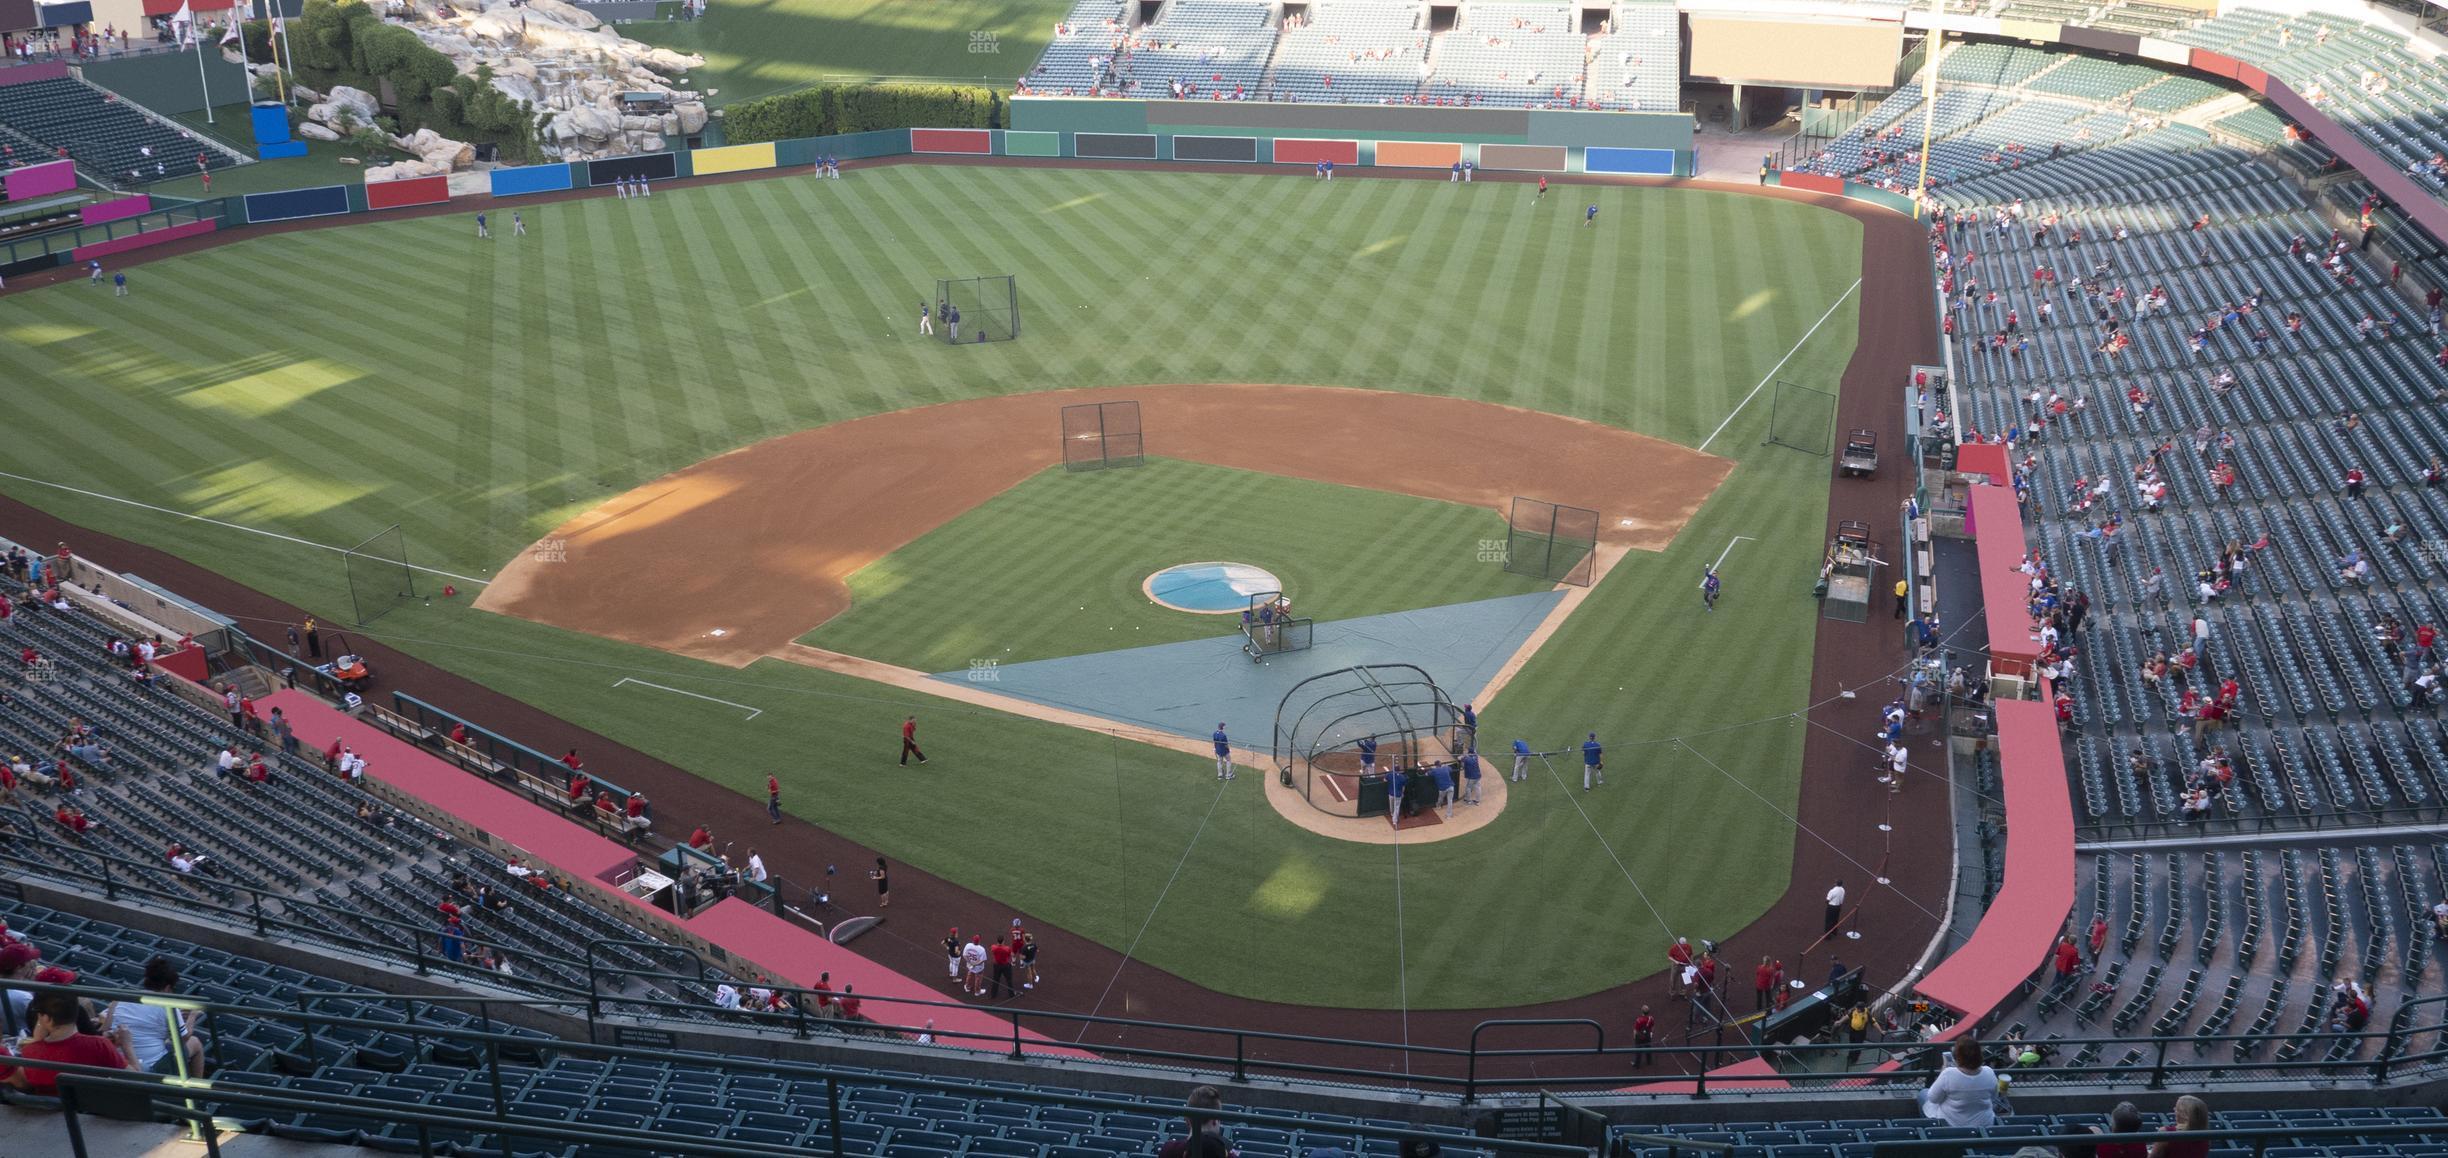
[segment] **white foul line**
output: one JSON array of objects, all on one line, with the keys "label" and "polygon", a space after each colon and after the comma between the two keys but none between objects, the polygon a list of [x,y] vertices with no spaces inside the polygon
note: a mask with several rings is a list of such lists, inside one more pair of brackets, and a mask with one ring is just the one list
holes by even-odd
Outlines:
[{"label": "white foul line", "polygon": [[742,704],[629,677],[624,677],[611,685],[616,689],[627,684],[636,684],[724,705],[743,710],[748,712],[747,720],[754,720],[763,710]]},{"label": "white foul line", "polygon": [[1704,452],[1709,445],[1734,419],[1790,359],[1862,284],[1862,278],[1858,278],[1841,294],[1822,316],[1768,372],[1753,389],[1697,449]]},{"label": "white foul line", "polygon": [[[82,496],[104,500],[300,545],[346,554],[350,549],[136,501],[117,496],[72,487],[49,480],[0,471],[0,477],[46,486]],[[479,585],[488,585],[490,581],[428,567],[402,562],[402,566],[412,570]]]},{"label": "white foul line", "polygon": [[1729,555],[1735,544],[1747,540],[1756,541],[1754,536],[1733,536],[1724,552],[1710,566],[1709,570],[1714,571],[1721,566],[1724,559]]}]

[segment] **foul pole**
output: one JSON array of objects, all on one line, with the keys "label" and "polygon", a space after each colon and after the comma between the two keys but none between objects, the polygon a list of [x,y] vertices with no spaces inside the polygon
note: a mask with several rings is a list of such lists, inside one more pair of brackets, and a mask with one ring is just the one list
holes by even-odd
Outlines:
[{"label": "foul pole", "polygon": [[1916,218],[1924,213],[1929,174],[1930,151],[1934,136],[1935,105],[1939,69],[1945,46],[1942,26],[1945,0],[1930,0],[1930,24],[1923,83],[1924,119],[1919,168],[1914,200]]}]

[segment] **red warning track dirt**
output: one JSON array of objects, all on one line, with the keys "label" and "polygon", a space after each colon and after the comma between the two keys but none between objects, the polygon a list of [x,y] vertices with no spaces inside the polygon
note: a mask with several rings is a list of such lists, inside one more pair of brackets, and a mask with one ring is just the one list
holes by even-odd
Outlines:
[{"label": "red warning track dirt", "polygon": [[[885,413],[770,439],[663,476],[573,519],[504,567],[477,602],[480,608],[738,666],[772,653],[849,606],[848,576],[1061,459],[1061,406],[1137,399],[1149,454],[1505,510],[1516,494],[1599,511],[1601,542],[1621,547],[1662,549],[1728,474],[1732,462],[1650,437],[1575,419],[1469,400],[1346,388],[1214,384],[1064,390],[977,399]],[[1367,431],[1379,445],[1470,448],[1467,454],[1354,457],[1346,440],[1283,437],[1296,430]]]}]

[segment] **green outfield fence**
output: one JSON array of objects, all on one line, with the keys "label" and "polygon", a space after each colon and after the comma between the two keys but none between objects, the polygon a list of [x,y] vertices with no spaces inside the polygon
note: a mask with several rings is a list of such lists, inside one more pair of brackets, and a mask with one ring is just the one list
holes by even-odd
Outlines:
[{"label": "green outfield fence", "polygon": [[[938,1041],[963,1043],[965,1058],[983,1051],[1020,1059],[1028,1031],[1116,1060],[1183,1068],[1245,1082],[1256,1075],[1438,1092],[1466,1104],[1506,1091],[1646,1092],[1697,1099],[1757,1092],[1757,1069],[1716,1077],[1726,1066],[1763,1060],[1776,1068],[1783,1095],[1812,1091],[1897,1096],[1924,1083],[1948,1049],[1904,1032],[1906,1040],[1785,1044],[1752,1042],[1743,1023],[1683,1030],[1680,1043],[1642,1047],[1611,1044],[1595,1021],[1484,1020],[1460,1048],[1004,1007],[992,1011],[1009,1019],[1009,1035],[932,1030]],[[423,1047],[428,1040],[594,1052],[636,1018],[675,1032],[716,1028],[802,1040],[861,1036],[904,1041],[941,1010],[977,1008],[958,1001],[864,997],[866,1017],[849,1024],[817,1014],[812,991],[769,984],[792,1000],[792,1013],[724,1013],[701,1003],[632,995],[639,988],[720,984],[702,955],[678,943],[595,940],[583,962],[502,946],[526,968],[517,983],[537,992],[524,998],[446,998],[325,994],[329,999],[408,1003],[404,1021],[361,1021],[312,1011],[317,995],[300,993],[293,1011],[197,1001],[198,1010],[401,1034]],[[2448,1058],[2448,993],[2403,1000],[2385,1027],[2361,1032],[2070,1038],[2045,1043],[2058,1059],[2073,1059],[2090,1046],[2138,1053],[2132,1063],[2072,1065],[2053,1061],[2010,1068],[2018,1090],[2159,1089],[2293,1082],[2362,1090],[2403,1087],[2437,1077]],[[7,877],[56,881],[114,904],[159,907],[254,938],[249,954],[266,955],[278,934],[303,947],[341,952],[361,964],[411,969],[419,976],[500,979],[442,957],[438,931],[223,881],[221,903],[158,890],[145,883],[157,866],[25,835],[15,847],[78,855],[89,870],[0,850]],[[419,1024],[413,1005],[453,1003],[535,1007],[584,1021],[586,1039],[547,1043]],[[1588,1028],[1587,1045],[1502,1049],[1480,1045],[1482,1033],[1562,1024]],[[647,949],[696,962],[689,972],[644,970],[610,964],[601,949]],[[2248,1044],[2250,1060],[2205,1060]],[[208,1017],[207,1048],[223,1048]],[[0,988],[47,988],[27,982],[0,981]],[[340,931],[354,926],[378,934],[366,938]],[[261,1053],[240,1042],[230,1052]],[[33,898],[56,909],[60,898]]]},{"label": "green outfield fence", "polygon": [[[1485,171],[1688,178],[1693,172],[1693,121],[1685,114],[1595,112],[1591,111],[1022,98],[1013,102],[1013,129],[898,129],[772,142],[769,158],[759,145],[673,151],[669,178],[700,176],[694,157],[706,153],[708,174],[806,166],[825,156],[847,161],[914,155],[1214,163],[1223,168],[1254,163],[1310,164],[1316,158],[1359,167],[1376,167],[1381,144],[1407,156],[1422,145],[1455,145],[1461,159]],[[312,216],[356,216],[387,211],[369,204],[365,185],[347,183],[204,199],[108,223],[61,229],[0,244],[0,276],[15,276],[195,235]],[[590,188],[610,180],[605,174],[635,158],[492,169],[493,196]]]}]

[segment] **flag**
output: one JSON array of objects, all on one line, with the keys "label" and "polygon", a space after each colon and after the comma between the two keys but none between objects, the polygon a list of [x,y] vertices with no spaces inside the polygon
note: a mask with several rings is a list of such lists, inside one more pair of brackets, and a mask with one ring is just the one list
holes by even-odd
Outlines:
[{"label": "flag", "polygon": [[224,47],[240,39],[240,30],[239,23],[234,17],[225,26],[224,33],[217,44]]},{"label": "flag", "polygon": [[272,18],[270,26],[272,33],[277,35],[283,33],[285,28],[284,21],[277,15]]},{"label": "flag", "polygon": [[191,7],[187,0],[182,0],[182,5],[172,16],[170,20],[172,28],[178,39],[179,46],[183,48],[193,44],[193,20]]}]

